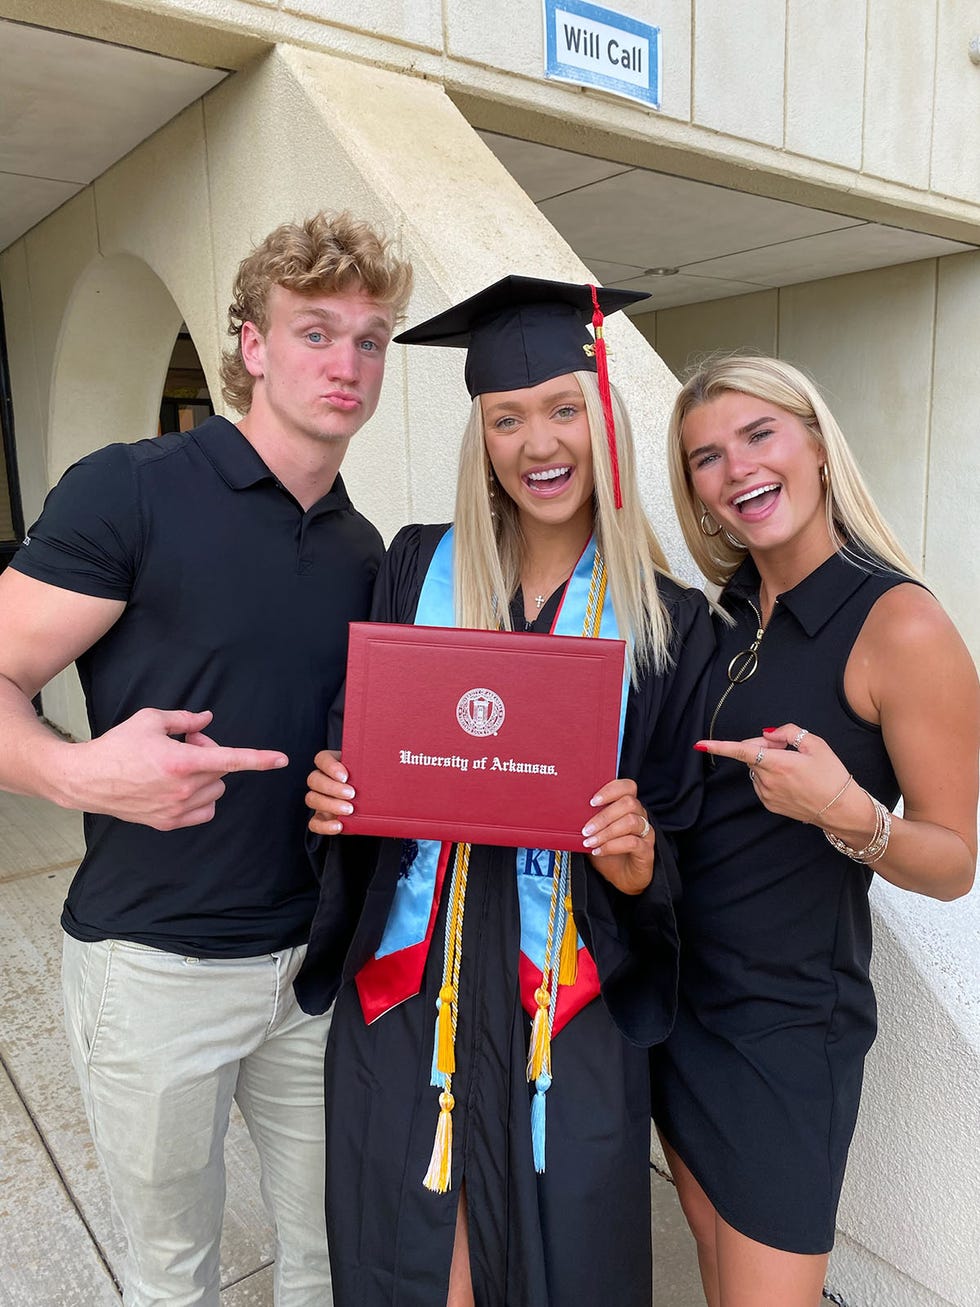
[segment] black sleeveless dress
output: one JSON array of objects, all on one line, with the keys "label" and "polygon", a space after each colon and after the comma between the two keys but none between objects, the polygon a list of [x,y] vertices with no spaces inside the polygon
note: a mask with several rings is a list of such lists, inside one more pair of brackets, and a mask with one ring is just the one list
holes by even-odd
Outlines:
[{"label": "black sleeveless dress", "polygon": [[[795,1253],[822,1254],[833,1246],[837,1205],[860,1097],[864,1059],[876,1033],[876,1004],[869,976],[871,926],[868,893],[872,872],[832,849],[820,829],[773,814],[760,805],[742,762],[708,760],[703,815],[679,848],[683,895],[677,908],[681,947],[680,998],[674,1031],[651,1055],[654,1116],[663,1134],[692,1172],[725,1222],[756,1241]],[[900,795],[879,728],[857,717],[845,700],[843,681],[848,655],[876,599],[908,578],[848,561],[836,554],[792,590],[779,597],[759,648],[756,674],[728,692],[727,666],[756,636],[759,577],[750,559],[734,575],[721,600],[737,623],[731,629],[717,622],[719,648],[709,690],[706,735],[731,741],[761,735],[763,728],[793,721],[826,739],[859,783],[891,809]],[[815,809],[831,796],[813,795]]]}]

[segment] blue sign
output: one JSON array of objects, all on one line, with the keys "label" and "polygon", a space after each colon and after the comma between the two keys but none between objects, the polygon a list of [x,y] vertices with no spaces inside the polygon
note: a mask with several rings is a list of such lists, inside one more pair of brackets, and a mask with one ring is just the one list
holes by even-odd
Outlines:
[{"label": "blue sign", "polygon": [[544,0],[546,47],[546,77],[594,87],[660,108],[660,29],[644,24],[624,15],[577,0]]}]

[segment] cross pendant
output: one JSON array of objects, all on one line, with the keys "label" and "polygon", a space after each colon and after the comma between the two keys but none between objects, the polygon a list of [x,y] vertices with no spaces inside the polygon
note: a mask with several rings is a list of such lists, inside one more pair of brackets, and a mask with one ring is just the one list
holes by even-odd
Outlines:
[{"label": "cross pendant", "polygon": [[539,611],[545,602],[545,595],[534,595],[534,601]]}]

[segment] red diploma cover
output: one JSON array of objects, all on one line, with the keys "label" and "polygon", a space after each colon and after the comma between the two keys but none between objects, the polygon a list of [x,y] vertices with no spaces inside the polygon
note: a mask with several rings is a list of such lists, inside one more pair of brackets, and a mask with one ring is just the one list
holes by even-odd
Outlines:
[{"label": "red diploma cover", "polygon": [[356,793],[354,815],[343,819],[345,832],[445,841],[582,851],[582,828],[593,814],[589,799],[616,774],[626,644],[617,640],[377,623],[351,623],[342,755]]}]

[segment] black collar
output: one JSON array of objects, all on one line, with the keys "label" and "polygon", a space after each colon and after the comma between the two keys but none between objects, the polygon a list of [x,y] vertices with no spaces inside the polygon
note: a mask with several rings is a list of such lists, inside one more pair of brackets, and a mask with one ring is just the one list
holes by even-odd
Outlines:
[{"label": "black collar", "polygon": [[[892,572],[889,568],[879,564],[836,552],[792,589],[777,596],[777,602],[793,616],[809,637],[813,637],[871,577]],[[759,572],[751,558],[745,558],[726,586],[721,600],[726,609],[735,606],[728,601],[745,601],[758,595],[760,584]]]},{"label": "black collar", "polygon": [[[264,481],[277,484],[277,480],[258,453],[237,426],[223,417],[214,415],[189,433],[203,454],[230,488],[237,491],[245,490]],[[318,510],[327,509],[335,510],[351,508],[351,502],[339,471],[332,487],[313,507]]]}]

